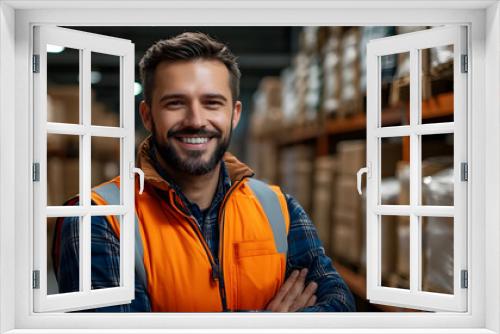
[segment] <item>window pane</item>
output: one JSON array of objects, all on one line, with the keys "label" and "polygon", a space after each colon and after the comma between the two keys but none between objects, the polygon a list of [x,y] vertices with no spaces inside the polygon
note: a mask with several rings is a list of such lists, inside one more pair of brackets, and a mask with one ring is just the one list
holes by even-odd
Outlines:
[{"label": "window pane", "polygon": [[120,57],[116,56],[92,52],[91,55],[91,77],[92,101],[91,124],[96,125],[118,127],[120,126]]},{"label": "window pane", "polygon": [[401,137],[381,138],[381,151],[380,174],[381,178],[380,187],[380,203],[383,205],[395,204],[404,205],[408,205],[410,196],[409,189],[409,170],[405,161],[409,161],[409,136]]},{"label": "window pane", "polygon": [[121,216],[93,216],[91,219],[92,223],[91,228],[91,265],[92,289],[99,289],[120,286],[120,242],[119,233],[121,225]]},{"label": "window pane", "polygon": [[[52,217],[47,219],[47,295],[80,291],[79,282],[79,231],[80,217],[72,217],[58,218]],[[59,219],[59,225],[56,223]]]},{"label": "window pane", "polygon": [[409,113],[410,89],[410,59],[409,52],[397,54],[393,54],[380,57],[380,71],[381,89],[380,93],[381,109],[381,115],[380,126],[386,126],[409,125],[410,120]]},{"label": "window pane", "polygon": [[80,116],[79,105],[80,101],[79,80],[79,49],[66,48],[54,45],[47,45],[47,121],[51,122],[72,123],[76,124],[80,122]]},{"label": "window pane", "polygon": [[79,193],[79,136],[52,134],[47,134],[47,205],[52,206],[63,205],[69,199],[75,196]]},{"label": "window pane", "polygon": [[[92,179],[92,187],[97,186],[114,178],[120,175],[120,146],[121,138],[96,137],[91,138],[92,151],[91,155],[92,159],[91,173]],[[116,204],[121,204],[121,200],[120,203],[113,203]]]},{"label": "window pane", "polygon": [[444,135],[426,135],[421,137],[422,145],[422,198],[421,200],[423,205],[435,205],[454,206],[454,180],[453,157],[453,134],[446,134]]},{"label": "window pane", "polygon": [[453,229],[453,217],[422,217],[422,251],[423,257],[422,280],[422,289],[423,291],[453,294],[454,286],[454,259],[453,244],[454,240]]},{"label": "window pane", "polygon": [[448,122],[453,121],[454,105],[454,76],[453,45],[443,46],[426,49],[421,50],[421,91],[422,101],[421,123],[427,123]]},{"label": "window pane", "polygon": [[410,272],[409,268],[410,256],[410,250],[409,245],[410,241],[409,216],[381,216],[381,278],[382,286],[409,289],[409,279]]}]

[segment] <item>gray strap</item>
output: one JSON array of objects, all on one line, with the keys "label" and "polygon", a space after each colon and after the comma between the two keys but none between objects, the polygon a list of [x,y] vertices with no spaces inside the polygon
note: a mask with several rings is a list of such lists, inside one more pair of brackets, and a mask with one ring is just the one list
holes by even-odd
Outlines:
[{"label": "gray strap", "polygon": [[[140,238],[139,221],[136,213],[135,216],[135,263],[136,283],[142,284],[146,292],[147,284],[146,275],[143,260],[143,247],[141,237]],[[120,191],[114,182],[110,182],[103,185],[93,188],[93,191],[99,195],[110,205],[120,205]]]},{"label": "gray strap", "polygon": [[287,237],[285,221],[277,194],[265,183],[259,180],[252,178],[248,178],[248,184],[262,206],[273,231],[276,248],[279,253],[287,253]]}]

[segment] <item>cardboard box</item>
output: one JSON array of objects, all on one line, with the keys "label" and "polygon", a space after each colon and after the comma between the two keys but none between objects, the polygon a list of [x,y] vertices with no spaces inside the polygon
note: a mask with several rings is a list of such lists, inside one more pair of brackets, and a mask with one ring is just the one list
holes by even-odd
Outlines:
[{"label": "cardboard box", "polygon": [[[422,276],[423,282],[423,290],[426,291],[453,294],[454,285],[454,256],[453,252],[454,230],[454,224],[453,217],[422,217],[422,222],[423,272]],[[424,205],[453,205],[454,181],[454,176],[453,169],[445,169],[430,176],[424,177],[422,190],[423,202]]]},{"label": "cardboard box", "polygon": [[[392,275],[395,274],[397,245],[397,216],[383,216],[384,224],[381,225],[381,234],[383,239],[381,259],[382,257],[382,278],[386,283]],[[397,204],[399,192],[399,181],[395,178],[384,178],[381,184],[380,191],[383,203],[391,205]],[[361,267],[363,271],[366,267],[366,201],[366,193],[363,191],[362,202],[362,221],[362,234],[363,238],[361,258]]]},{"label": "cardboard box", "polygon": [[64,180],[64,199],[65,201],[71,198],[79,193],[79,160],[80,159],[76,158],[65,159],[64,164],[63,178]]},{"label": "cardboard box", "polygon": [[279,182],[283,190],[297,199],[297,200],[308,214],[311,215],[312,200],[313,168],[314,147],[305,145],[301,145],[284,149],[281,151],[280,160],[280,169]]},{"label": "cardboard box", "polygon": [[64,160],[59,157],[48,157],[47,164],[47,206],[53,206],[62,205],[66,199],[65,196],[64,181],[61,177],[61,175],[64,175]]},{"label": "cardboard box", "polygon": [[361,92],[361,75],[360,52],[360,29],[357,27],[353,27],[343,33],[340,44],[341,57],[341,66],[340,102],[339,115],[342,116],[346,116],[362,112],[363,102],[363,96]]},{"label": "cardboard box", "polygon": [[423,258],[422,288],[424,291],[453,294],[454,284],[454,264],[453,243],[454,237],[453,230],[454,226],[452,217],[424,217],[422,233],[423,233]]},{"label": "cardboard box", "polygon": [[331,230],[333,223],[332,209],[333,203],[333,195],[332,191],[334,180],[336,159],[332,156],[318,157],[315,164],[313,214],[312,219],[316,227],[319,236],[327,253],[330,251],[330,246]]},{"label": "cardboard box", "polygon": [[78,85],[69,86],[69,85],[60,86],[56,85],[48,85],[47,89],[47,93],[50,98],[47,113],[47,121],[52,122],[71,123],[78,124],[80,120],[79,101],[79,96],[80,94]]},{"label": "cardboard box", "polygon": [[361,248],[360,241],[357,234],[357,230],[352,225],[346,224],[335,224],[333,229],[331,245],[332,249],[333,256],[335,260],[339,260],[356,266],[359,262],[361,254],[360,252]]},{"label": "cardboard box", "polygon": [[337,150],[339,161],[339,174],[355,177],[358,170],[366,165],[366,140],[350,140],[348,141],[342,141],[337,144]]},{"label": "cardboard box", "polygon": [[396,216],[383,216],[381,223],[381,237],[382,241],[381,246],[381,272],[383,280],[388,280],[396,271],[397,248],[398,234],[397,235],[398,227],[398,221]]},{"label": "cardboard box", "polygon": [[410,220],[408,216],[397,216],[397,254],[396,271],[398,275],[406,279],[409,279],[410,271]]},{"label": "cardboard box", "polygon": [[334,116],[338,110],[340,102],[340,82],[341,78],[340,49],[340,35],[341,29],[329,30],[329,34],[322,51],[322,70],[323,74],[322,97],[321,107],[322,113],[326,117]]},{"label": "cardboard box", "polygon": [[334,211],[333,216],[333,224],[331,242],[331,249],[335,258],[355,266],[359,266],[361,262],[363,237],[363,226],[362,212],[350,211]]},{"label": "cardboard box", "polygon": [[357,191],[357,181],[354,176],[338,175],[336,179],[334,196],[335,200],[335,204],[338,211],[362,211],[362,198]]}]

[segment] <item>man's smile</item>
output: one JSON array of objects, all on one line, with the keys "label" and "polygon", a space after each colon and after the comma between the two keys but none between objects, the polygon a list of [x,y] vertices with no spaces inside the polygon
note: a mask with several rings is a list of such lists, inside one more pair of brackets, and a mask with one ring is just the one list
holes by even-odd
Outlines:
[{"label": "man's smile", "polygon": [[209,144],[215,136],[199,135],[182,135],[180,136],[175,136],[173,137],[179,145],[182,148],[188,150],[205,150],[208,146]]}]

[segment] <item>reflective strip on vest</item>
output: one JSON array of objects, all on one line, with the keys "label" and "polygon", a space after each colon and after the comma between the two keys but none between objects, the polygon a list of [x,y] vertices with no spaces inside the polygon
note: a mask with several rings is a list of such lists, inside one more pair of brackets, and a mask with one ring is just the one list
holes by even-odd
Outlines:
[{"label": "reflective strip on vest", "polygon": [[[139,223],[138,218],[136,213],[135,216],[135,261],[136,283],[139,283],[143,285],[145,291],[147,291],[147,283],[145,270],[143,260],[143,247],[139,229]],[[120,190],[114,182],[110,182],[103,185],[93,188],[93,191],[103,198],[109,205],[120,205]]]},{"label": "reflective strip on vest", "polygon": [[287,254],[287,235],[285,221],[278,197],[274,191],[265,183],[259,180],[252,178],[248,178],[248,184],[262,206],[273,231],[276,248],[279,253]]}]

